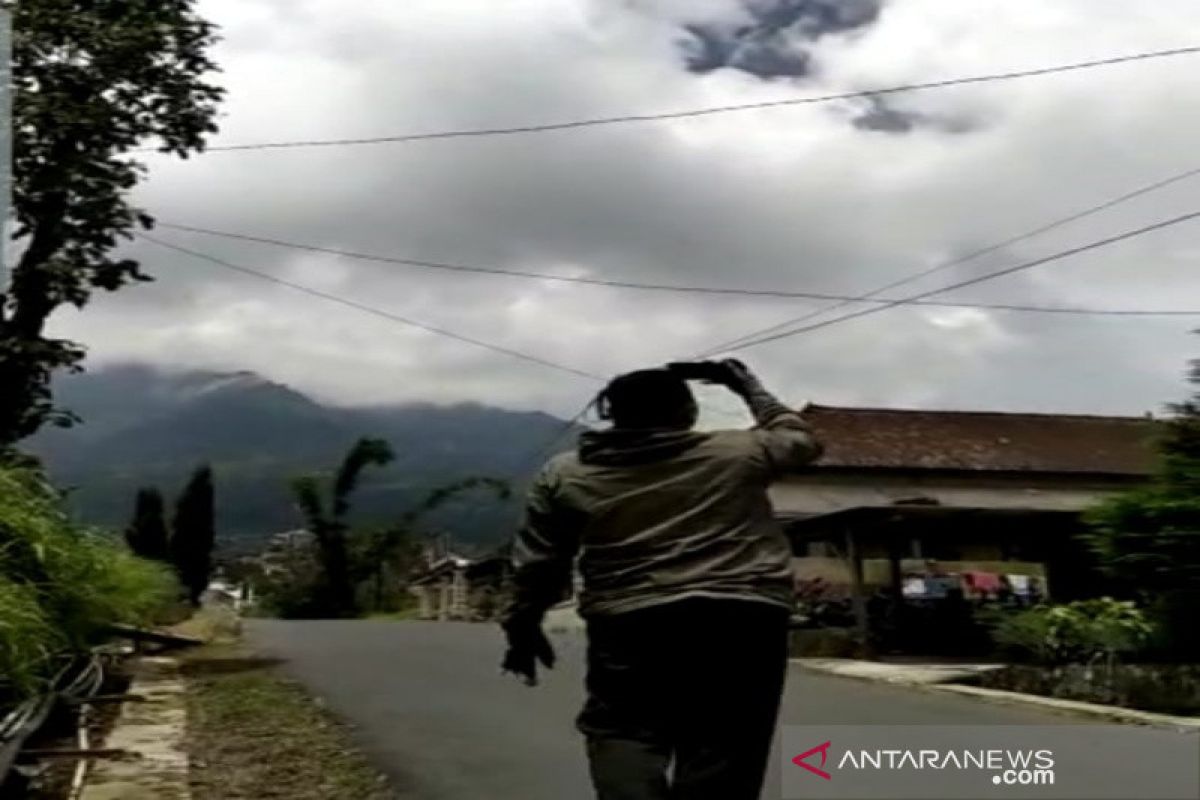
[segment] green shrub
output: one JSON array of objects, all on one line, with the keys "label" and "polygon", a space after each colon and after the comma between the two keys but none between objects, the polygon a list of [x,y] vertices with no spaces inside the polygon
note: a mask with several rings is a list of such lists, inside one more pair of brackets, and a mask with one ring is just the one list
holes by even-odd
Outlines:
[{"label": "green shrub", "polygon": [[256,610],[266,616],[288,619],[320,619],[328,616],[329,599],[327,587],[315,543],[294,545],[275,554],[272,567],[256,579]]},{"label": "green shrub", "polygon": [[27,692],[49,677],[59,656],[88,647],[102,638],[105,627],[114,623],[149,624],[178,597],[179,590],[168,568],[133,556],[118,538],[80,527],[69,520],[56,493],[34,472],[0,467],[0,690]]},{"label": "green shrub", "polygon": [[1154,425],[1154,443],[1158,462],[1152,479],[1144,485],[1106,500],[1085,515],[1090,528],[1082,537],[1096,557],[1102,570],[1117,584],[1115,588],[1130,597],[1138,598],[1153,616],[1159,629],[1159,653],[1175,660],[1200,662],[1200,638],[1196,634],[1196,620],[1200,613],[1200,360],[1193,361],[1190,380],[1198,389],[1189,400],[1171,406],[1172,415]]},{"label": "green shrub", "polygon": [[1102,659],[1110,665],[1120,656],[1140,650],[1150,641],[1155,630],[1144,614],[1133,602],[1115,600],[1108,597],[1078,601],[1064,605],[1044,605],[1014,613],[1004,614],[994,620],[993,638],[1012,656],[1045,664],[1094,663]]}]

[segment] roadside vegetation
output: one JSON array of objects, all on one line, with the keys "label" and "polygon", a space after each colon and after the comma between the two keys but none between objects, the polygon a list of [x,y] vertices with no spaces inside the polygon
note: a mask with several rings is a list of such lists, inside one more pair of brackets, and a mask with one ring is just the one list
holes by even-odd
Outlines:
[{"label": "roadside vegetation", "polygon": [[1156,626],[1156,633],[1150,644],[1155,657],[1200,662],[1200,636],[1196,635],[1200,606],[1200,359],[1192,363],[1190,381],[1198,388],[1189,400],[1172,406],[1173,415],[1164,422],[1156,447],[1159,456],[1157,472],[1150,484],[1104,502],[1089,515],[1091,529],[1085,540],[1120,594],[1138,602]]},{"label": "roadside vegetation", "polygon": [[[1003,653],[1019,665],[988,679],[995,687],[1186,714],[1200,714],[1200,638],[1196,634],[1200,608],[1200,394],[1198,390],[1188,401],[1172,406],[1172,415],[1162,423],[1157,441],[1158,469],[1149,484],[1106,500],[1087,515],[1088,529],[1082,539],[1110,581],[1115,596],[1058,605],[1044,605],[991,619],[993,636]],[[1200,388],[1200,361],[1195,361],[1189,377]]]},{"label": "roadside vegetation", "polygon": [[281,797],[291,800],[390,800],[395,796],[384,778],[355,750],[348,729],[298,685],[274,673],[271,662],[254,656],[235,643],[207,647],[188,656],[183,667],[188,679],[188,747],[191,760],[191,790],[196,800]]},{"label": "roadside vegetation", "polygon": [[432,538],[428,516],[467,492],[485,491],[506,499],[511,491],[506,483],[492,478],[473,477],[432,490],[421,501],[389,523],[357,525],[351,523],[352,500],[368,467],[384,466],[394,458],[389,443],[380,439],[363,438],[354,443],[334,473],[299,476],[292,482],[292,490],[304,529],[312,539],[298,542],[269,557],[269,566],[248,577],[257,588],[259,612],[283,618],[346,618],[367,617],[400,619],[411,616],[413,600],[406,591],[406,578],[423,563],[424,545]]},{"label": "roadside vegetation", "polygon": [[134,556],[117,537],[72,523],[63,509],[60,495],[32,468],[0,467],[0,696],[18,697],[41,689],[61,665],[62,657],[103,641],[107,626],[118,623],[138,625],[153,623],[170,614],[179,597],[179,587],[169,567]]},{"label": "roadside vegetation", "polygon": [[[1149,484],[1108,499],[1085,515],[1089,527],[1082,539],[1109,580],[1115,597],[1035,608],[1003,621],[997,631],[1002,642],[1033,660],[1046,663],[1089,662],[1102,660],[1112,666],[1120,657],[1188,662],[1200,661],[1200,637],[1196,637],[1196,621],[1200,614],[1200,389],[1187,401],[1172,406],[1172,415],[1162,422],[1155,443],[1159,466]],[[1190,369],[1190,382],[1200,387],[1200,359]]]},{"label": "roadside vegetation", "polygon": [[1132,601],[1120,601],[1107,597],[1056,605],[1043,605],[1001,618],[993,634],[998,645],[1017,658],[1043,664],[1083,663],[1092,666],[1098,665],[1111,672],[1120,658],[1139,652],[1148,644],[1155,629],[1144,613]]}]

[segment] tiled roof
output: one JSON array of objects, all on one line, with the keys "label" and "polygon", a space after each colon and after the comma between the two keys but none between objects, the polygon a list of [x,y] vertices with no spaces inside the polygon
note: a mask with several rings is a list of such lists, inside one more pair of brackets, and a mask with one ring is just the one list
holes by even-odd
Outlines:
[{"label": "tiled roof", "polygon": [[1154,455],[1148,443],[1153,425],[1145,418],[1013,413],[849,408],[810,405],[801,411],[825,446],[825,453],[817,465],[826,467],[1077,473],[1138,476],[1149,473]]}]

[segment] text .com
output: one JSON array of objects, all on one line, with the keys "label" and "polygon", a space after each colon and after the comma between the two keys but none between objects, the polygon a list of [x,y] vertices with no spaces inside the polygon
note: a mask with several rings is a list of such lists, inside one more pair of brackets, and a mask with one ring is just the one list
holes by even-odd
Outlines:
[{"label": "text .com", "polygon": [[1055,775],[1052,769],[1009,769],[993,776],[992,780],[995,785],[1016,786],[1044,786],[1053,785]]}]

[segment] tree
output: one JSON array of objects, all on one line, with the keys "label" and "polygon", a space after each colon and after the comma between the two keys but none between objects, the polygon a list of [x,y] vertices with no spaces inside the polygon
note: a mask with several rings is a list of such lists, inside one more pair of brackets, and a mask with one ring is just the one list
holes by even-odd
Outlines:
[{"label": "tree", "polygon": [[366,467],[371,465],[382,466],[393,460],[394,455],[386,440],[362,438],[355,443],[345,457],[336,474],[326,502],[319,477],[311,475],[297,478],[292,482],[292,491],[307,528],[315,537],[323,574],[322,592],[326,595],[324,605],[333,617],[347,617],[355,615],[357,608],[347,548],[347,519],[350,509],[350,500]]},{"label": "tree", "polygon": [[481,489],[494,492],[500,501],[511,497],[511,487],[505,482],[497,479],[484,477],[470,477],[457,482],[433,489],[424,499],[400,518],[395,524],[370,531],[366,534],[360,557],[364,569],[359,572],[371,582],[375,610],[383,610],[385,581],[389,565],[395,565],[399,562],[413,563],[418,552],[417,537],[421,520],[461,494],[467,492]]},{"label": "tree", "polygon": [[136,495],[134,516],[125,533],[127,543],[134,554],[144,558],[166,562],[170,562],[170,548],[169,537],[164,514],[164,502],[161,493],[155,488],[141,488]]},{"label": "tree", "polygon": [[208,465],[203,465],[195,470],[177,501],[170,544],[171,559],[193,605],[197,605],[209,582],[212,568],[212,553],[215,541],[215,495],[212,471]]},{"label": "tree", "polygon": [[349,538],[352,583],[356,586],[356,595],[368,611],[381,612],[397,610],[396,596],[389,592],[389,588],[400,588],[388,580],[390,576],[400,576],[409,574],[421,560],[423,552],[420,542],[409,528],[396,523],[369,527],[352,532]]},{"label": "tree", "polygon": [[215,118],[224,91],[204,79],[216,67],[206,52],[217,39],[214,26],[194,13],[195,0],[24,0],[13,5],[13,201],[16,219],[14,240],[24,244],[6,291],[0,299],[0,451],[49,423],[71,425],[73,415],[53,405],[49,381],[56,370],[78,370],[85,352],[78,343],[44,336],[46,320],[63,303],[83,308],[94,290],[114,291],[130,283],[149,280],[137,261],[113,255],[119,241],[153,225],[153,217],[130,204],[128,194],[146,174],[145,166],[129,155],[144,147],[184,158],[203,149],[206,135],[216,131]]},{"label": "tree", "polygon": [[[1200,655],[1200,640],[1195,635],[1195,620],[1200,611],[1200,390],[1190,400],[1171,406],[1172,416],[1163,422],[1156,444],[1160,466],[1148,485],[1110,499],[1089,513],[1090,530],[1084,539],[1097,556],[1103,569],[1123,586],[1127,594],[1143,599],[1154,611],[1172,650],[1181,655]],[[1200,387],[1200,359],[1192,363],[1190,381]]]}]

